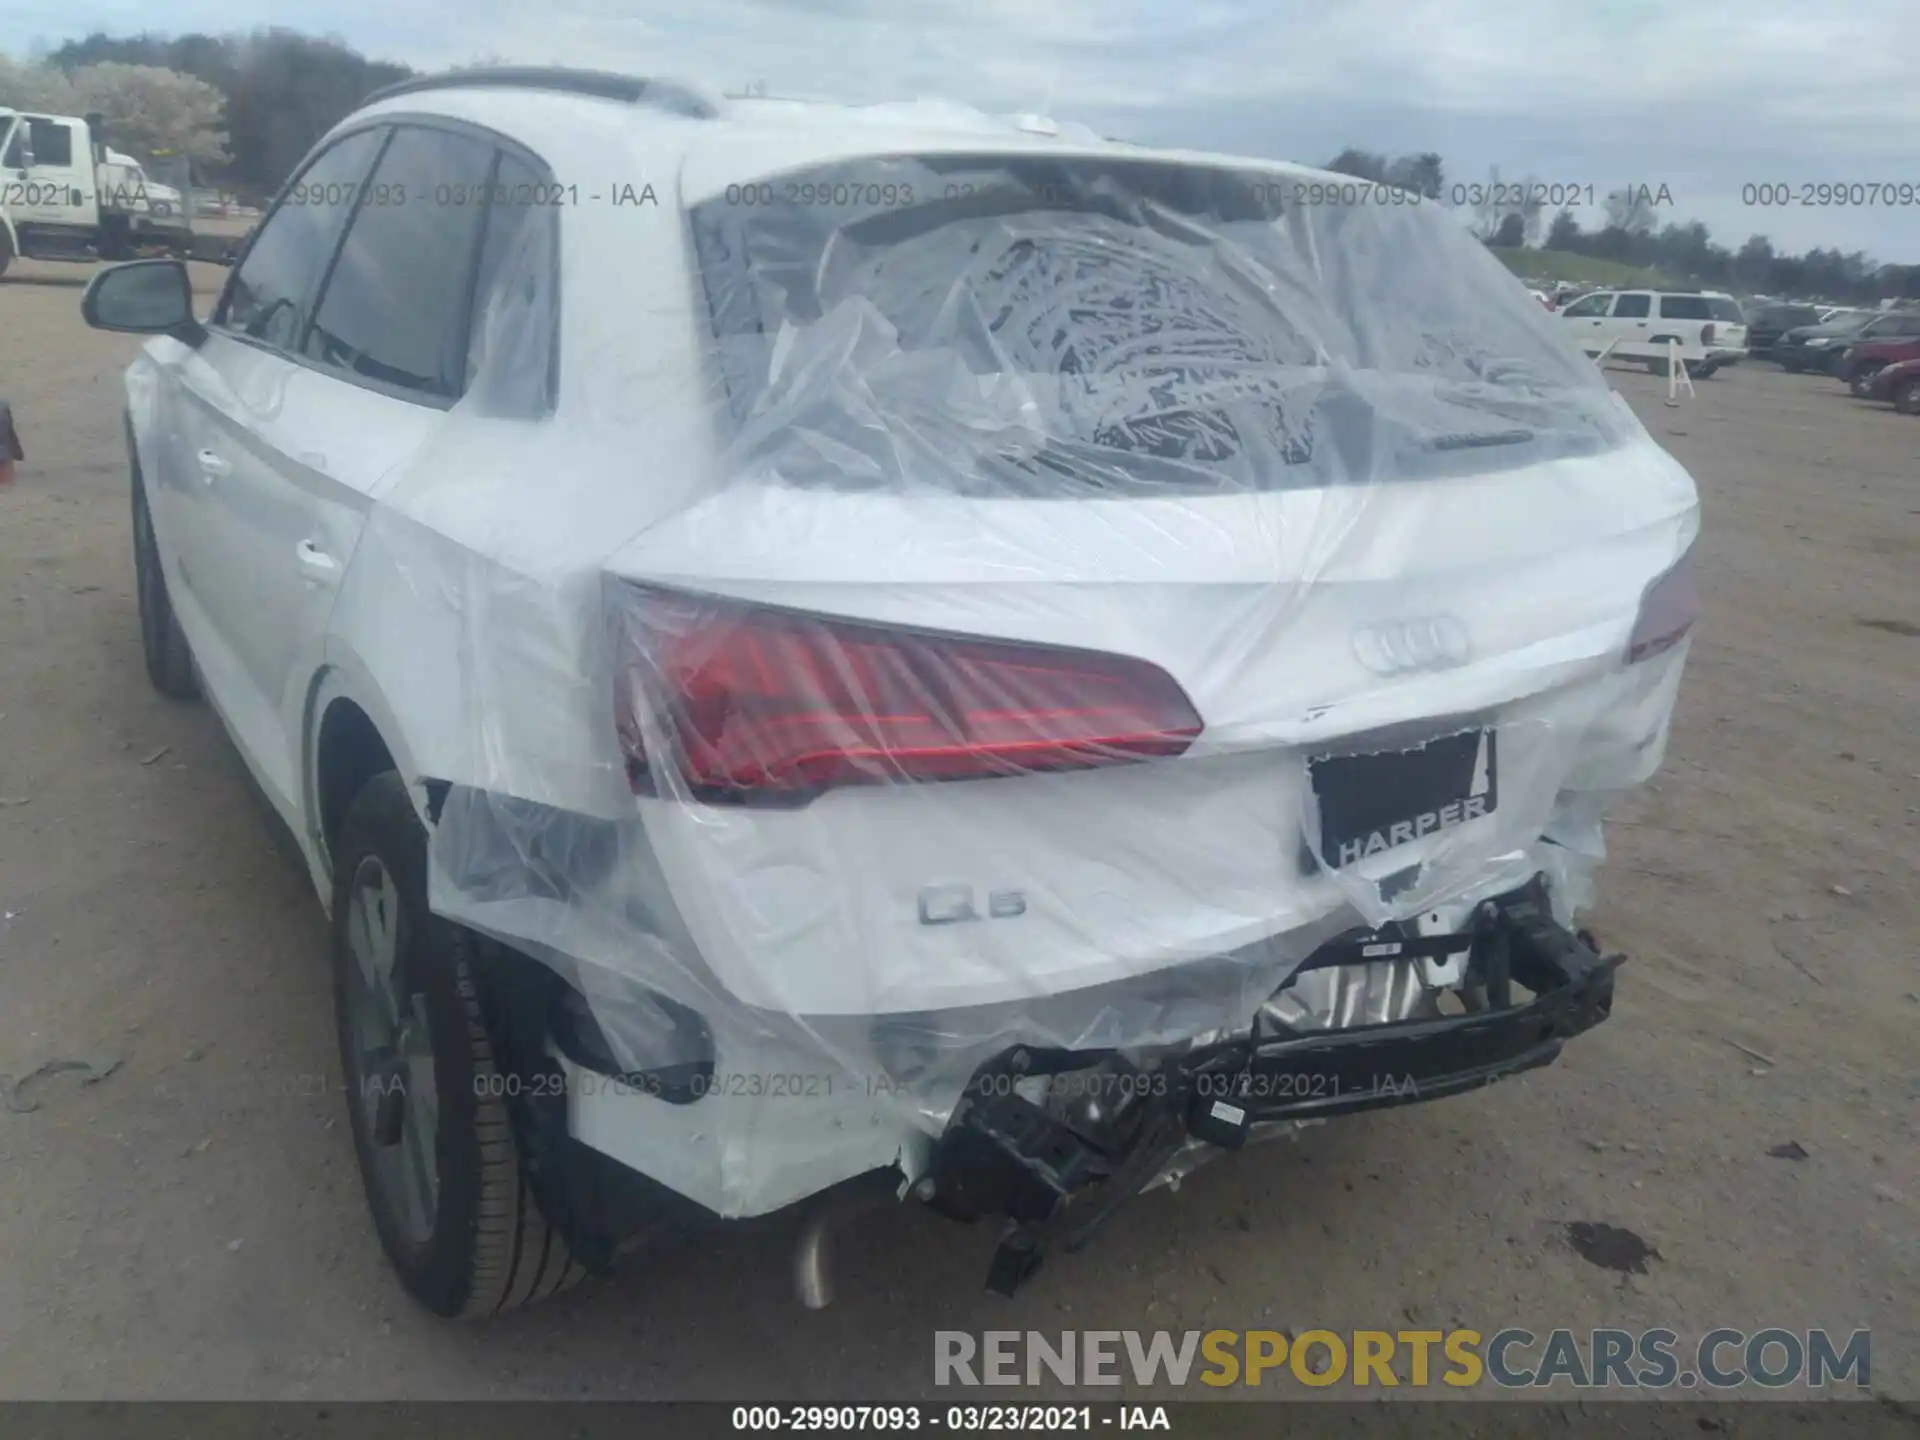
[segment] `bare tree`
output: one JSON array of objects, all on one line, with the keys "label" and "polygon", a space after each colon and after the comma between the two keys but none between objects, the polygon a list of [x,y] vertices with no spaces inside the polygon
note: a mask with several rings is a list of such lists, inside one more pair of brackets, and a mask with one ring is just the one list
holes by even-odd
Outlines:
[{"label": "bare tree", "polygon": [[22,64],[0,53],[0,105],[17,110],[59,114],[73,114],[79,111],[80,103],[72,85],[60,70],[41,64]]},{"label": "bare tree", "polygon": [[1642,234],[1653,230],[1656,218],[1653,199],[1644,185],[1611,192],[1605,197],[1604,206],[1607,228]]},{"label": "bare tree", "polygon": [[195,166],[217,166],[228,159],[224,96],[208,83],[164,68],[107,62],[76,70],[71,85],[81,101],[81,111],[99,111],[115,147],[152,157],[159,155],[179,156]]},{"label": "bare tree", "polygon": [[1499,231],[1509,209],[1505,201],[1508,187],[1501,179],[1498,166],[1490,167],[1487,180],[1476,186],[1469,187],[1468,205],[1473,217],[1470,229],[1475,236],[1484,242],[1491,243]]},{"label": "bare tree", "polygon": [[106,62],[77,69],[70,75],[51,65],[23,65],[0,55],[0,103],[15,109],[74,115],[99,112],[111,144],[150,159],[159,155],[179,156],[195,164],[214,165],[226,160],[225,101],[219,90],[201,80],[161,67]]}]

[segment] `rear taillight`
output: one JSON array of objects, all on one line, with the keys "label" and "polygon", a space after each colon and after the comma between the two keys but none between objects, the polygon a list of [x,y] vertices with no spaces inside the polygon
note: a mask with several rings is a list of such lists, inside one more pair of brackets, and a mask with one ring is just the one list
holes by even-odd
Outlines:
[{"label": "rear taillight", "polygon": [[1626,662],[1632,664],[1655,656],[1677,645],[1688,633],[1698,617],[1699,606],[1692,547],[1679,562],[1652,582],[1644,592],[1637,618],[1628,643]]},{"label": "rear taillight", "polygon": [[1713,323],[1708,323],[1703,327],[1701,335],[1701,344],[1710,346],[1714,341],[1716,331]]},{"label": "rear taillight", "polygon": [[833,786],[949,780],[1077,769],[1180,755],[1202,730],[1202,722],[1175,680],[1151,663],[1110,654],[894,628],[623,584],[615,588],[620,678],[616,717],[630,782],[638,794],[686,792],[700,800],[800,800]]}]

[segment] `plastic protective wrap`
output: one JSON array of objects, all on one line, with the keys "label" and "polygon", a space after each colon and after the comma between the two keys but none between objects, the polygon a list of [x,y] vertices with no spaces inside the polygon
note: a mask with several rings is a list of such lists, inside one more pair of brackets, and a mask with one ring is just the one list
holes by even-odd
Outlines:
[{"label": "plastic protective wrap", "polygon": [[1425,962],[1345,978],[1293,968],[1334,935],[1400,920],[1433,934],[1462,929],[1475,902],[1546,872],[1564,918],[1590,901],[1606,804],[1657,766],[1685,652],[1694,487],[1500,265],[1436,205],[1328,176],[1104,147],[918,137],[912,154],[850,159],[827,141],[789,140],[776,165],[746,143],[697,151],[650,227],[586,208],[527,216],[482,315],[476,377],[419,462],[397,473],[371,517],[335,627],[354,642],[411,745],[414,779],[445,783],[431,845],[433,907],[547,964],[566,982],[554,1025],[571,1067],[651,1077],[629,1089],[580,1083],[570,1102],[577,1134],[725,1213],[756,1213],[895,1158],[912,1175],[977,1066],[1015,1045],[1142,1054],[1243,1032],[1273,1016],[1298,1029],[1420,1014],[1459,973]]}]

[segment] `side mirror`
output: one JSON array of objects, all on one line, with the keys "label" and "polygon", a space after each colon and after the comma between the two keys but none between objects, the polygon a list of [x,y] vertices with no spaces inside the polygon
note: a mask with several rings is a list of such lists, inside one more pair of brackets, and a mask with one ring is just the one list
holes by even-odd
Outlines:
[{"label": "side mirror", "polygon": [[102,330],[142,334],[168,334],[196,346],[206,333],[193,314],[191,284],[185,264],[172,258],[135,261],[113,266],[95,275],[84,292],[81,303],[82,317],[89,326]]}]

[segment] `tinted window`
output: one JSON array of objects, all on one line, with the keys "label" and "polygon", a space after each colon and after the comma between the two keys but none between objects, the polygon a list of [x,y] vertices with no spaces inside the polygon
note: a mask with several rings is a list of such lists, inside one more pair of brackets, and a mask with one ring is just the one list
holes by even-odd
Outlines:
[{"label": "tinted window", "polygon": [[382,155],[367,188],[366,199],[353,218],[302,348],[309,357],[382,383],[443,398],[457,397],[463,387],[469,286],[484,213],[485,184],[494,153],[486,143],[436,129],[400,127]]},{"label": "tinted window", "polygon": [[1887,334],[1907,337],[1920,335],[1920,316],[1910,315],[1892,318],[1888,323]]},{"label": "tinted window", "polygon": [[485,394],[479,398],[491,413],[529,416],[544,413],[548,403],[553,326],[552,281],[554,215],[551,207],[531,203],[548,186],[545,176],[512,155],[502,154],[488,207],[474,287],[474,305],[465,368],[468,385],[485,371]]},{"label": "tinted window", "polygon": [[1623,317],[1627,318],[1646,317],[1650,312],[1650,296],[1643,294],[1627,294],[1617,297],[1612,314],[1616,318]]},{"label": "tinted window", "polygon": [[33,152],[36,166],[68,167],[73,163],[72,129],[68,124],[36,118],[29,120],[30,132],[30,147]]},{"label": "tinted window", "polygon": [[291,349],[298,342],[306,305],[334,249],[340,230],[352,212],[357,190],[382,134],[371,130],[354,133],[319,156],[289,189],[263,226],[234,277],[217,323],[273,345]]},{"label": "tinted window", "polygon": [[1701,320],[1712,318],[1712,313],[1707,298],[1696,295],[1662,295],[1660,299],[1660,314],[1662,318]]},{"label": "tinted window", "polygon": [[15,125],[7,142],[4,159],[0,161],[7,168],[16,170],[25,168],[25,136],[28,128],[23,125]]},{"label": "tinted window", "polygon": [[1584,297],[1564,308],[1562,315],[1576,317],[1597,317],[1606,315],[1612,295],[1593,295]]}]

